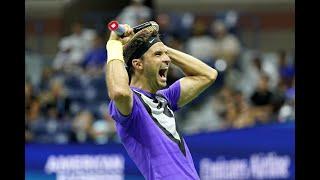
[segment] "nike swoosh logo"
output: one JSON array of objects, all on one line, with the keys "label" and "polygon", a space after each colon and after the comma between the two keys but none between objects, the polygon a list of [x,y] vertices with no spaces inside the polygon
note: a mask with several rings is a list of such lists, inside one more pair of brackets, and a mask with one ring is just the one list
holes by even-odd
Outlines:
[{"label": "nike swoosh logo", "polygon": [[148,42],[151,43],[155,40],[155,38],[151,40]]}]

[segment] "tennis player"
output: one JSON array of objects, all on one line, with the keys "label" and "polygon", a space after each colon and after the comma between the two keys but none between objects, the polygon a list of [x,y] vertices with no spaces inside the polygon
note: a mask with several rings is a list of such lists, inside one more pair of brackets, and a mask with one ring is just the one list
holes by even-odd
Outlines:
[{"label": "tennis player", "polygon": [[[109,106],[109,113],[115,121],[117,132],[126,150],[144,177],[149,180],[194,180],[199,178],[194,166],[193,160],[187,145],[180,133],[177,131],[174,112],[196,98],[200,93],[213,84],[217,76],[217,71],[196,58],[192,56],[171,48],[162,43],[159,37],[157,28],[150,26],[134,34],[131,26],[125,25],[126,31],[122,39],[113,32],[111,32],[107,45],[108,56],[106,68],[106,75],[108,94],[111,99]],[[184,72],[185,76],[177,81],[167,88],[167,74],[171,63],[179,67]]]}]

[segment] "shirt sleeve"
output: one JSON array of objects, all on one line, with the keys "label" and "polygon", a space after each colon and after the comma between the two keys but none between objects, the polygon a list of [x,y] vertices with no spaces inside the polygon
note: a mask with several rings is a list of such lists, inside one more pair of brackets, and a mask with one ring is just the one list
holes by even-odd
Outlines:
[{"label": "shirt sleeve", "polygon": [[129,126],[136,118],[139,114],[139,108],[140,104],[137,102],[139,101],[137,96],[134,92],[133,94],[133,105],[131,113],[127,116],[126,116],[122,114],[121,113],[116,106],[114,101],[110,101],[109,106],[109,113],[112,118],[117,122],[125,126]]},{"label": "shirt sleeve", "polygon": [[159,91],[159,93],[165,96],[169,103],[173,111],[175,111],[179,109],[178,104],[178,100],[179,102],[181,88],[180,85],[180,80],[175,81],[172,85],[165,89]]}]

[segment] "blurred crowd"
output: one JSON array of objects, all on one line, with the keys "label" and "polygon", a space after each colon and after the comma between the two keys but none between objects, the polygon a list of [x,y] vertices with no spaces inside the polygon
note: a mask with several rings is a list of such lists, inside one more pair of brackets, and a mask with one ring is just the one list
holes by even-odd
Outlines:
[{"label": "blurred crowd", "polygon": [[[185,134],[250,127],[268,123],[280,123],[295,120],[295,78],[294,55],[281,49],[276,52],[263,52],[245,47],[239,34],[240,28],[237,23],[239,17],[236,12],[230,11],[214,18],[202,18],[196,15],[187,13],[178,14],[164,13],[155,14],[139,0],[133,0],[131,4],[122,11],[117,18],[121,22],[133,26],[149,20],[154,20],[159,24],[161,39],[167,45],[195,56],[219,71],[219,76],[214,85],[205,91],[191,103],[177,112],[176,116],[179,129]],[[110,100],[107,94],[107,89],[104,75],[104,65],[107,55],[105,47],[107,33],[101,34],[93,29],[88,29],[80,22],[74,22],[71,27],[72,32],[68,36],[62,37],[58,45],[58,51],[50,66],[43,67],[39,82],[35,83],[26,78],[25,87],[25,136],[26,142],[48,143],[93,143],[102,144],[112,141],[119,141],[115,131],[114,123],[108,112],[107,106]],[[168,86],[183,76],[181,70],[172,65],[169,71]]]}]

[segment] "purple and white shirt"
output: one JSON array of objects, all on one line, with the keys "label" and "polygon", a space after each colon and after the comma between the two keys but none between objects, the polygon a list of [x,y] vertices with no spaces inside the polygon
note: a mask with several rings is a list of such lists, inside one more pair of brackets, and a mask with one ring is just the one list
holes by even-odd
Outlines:
[{"label": "purple and white shirt", "polygon": [[173,112],[179,109],[177,103],[180,96],[180,81],[177,81],[167,89],[159,90],[155,95],[134,87],[130,87],[133,91],[133,105],[131,114],[127,116],[122,115],[116,107],[114,101],[111,101],[109,105],[109,111],[111,116],[116,122],[116,126],[117,132],[123,144],[129,155],[135,163],[140,171],[146,179],[151,180],[161,179],[170,180],[199,180],[199,177],[195,169],[191,155],[186,143],[177,130],[174,114]]}]

